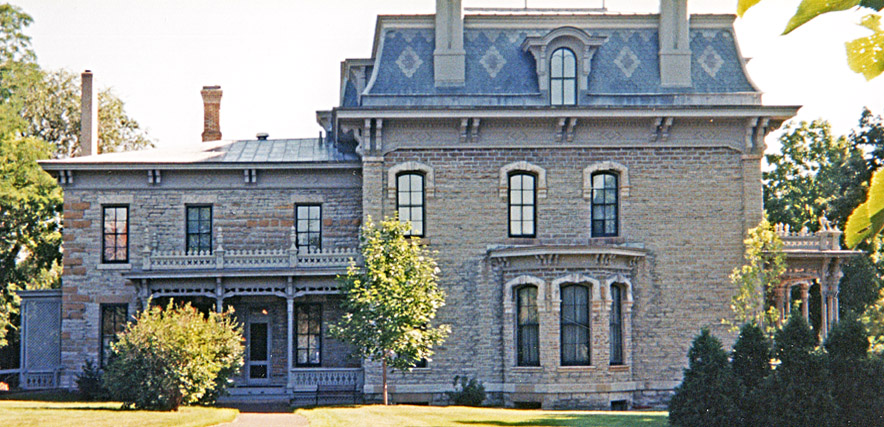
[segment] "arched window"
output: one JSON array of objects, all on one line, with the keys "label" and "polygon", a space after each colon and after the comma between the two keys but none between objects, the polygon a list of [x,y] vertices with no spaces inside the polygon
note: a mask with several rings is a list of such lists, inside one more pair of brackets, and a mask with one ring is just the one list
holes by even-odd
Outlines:
[{"label": "arched window", "polygon": [[610,289],[611,293],[611,304],[609,330],[610,332],[610,365],[623,365],[623,348],[622,313],[622,288],[613,284]]},{"label": "arched window", "polygon": [[551,105],[575,105],[577,96],[577,64],[576,57],[572,50],[565,48],[560,48],[554,51],[550,59],[550,99]]},{"label": "arched window", "polygon": [[405,172],[397,175],[396,179],[397,185],[397,209],[400,221],[404,223],[409,221],[412,226],[411,230],[406,235],[424,237],[424,230],[425,214],[424,205],[425,201],[424,194],[424,175],[414,172]]},{"label": "arched window", "polygon": [[509,233],[510,237],[534,237],[536,233],[535,227],[536,209],[536,177],[532,174],[521,172],[515,172],[509,175]]},{"label": "arched window", "polygon": [[568,285],[561,288],[560,336],[561,350],[561,365],[590,365],[590,347],[589,288],[581,285]]},{"label": "arched window", "polygon": [[539,366],[539,322],[537,306],[537,287],[533,286],[524,286],[517,291],[517,362],[518,366]]},{"label": "arched window", "polygon": [[591,231],[592,237],[605,237],[618,235],[618,175],[608,172],[601,172],[592,175],[591,220]]}]

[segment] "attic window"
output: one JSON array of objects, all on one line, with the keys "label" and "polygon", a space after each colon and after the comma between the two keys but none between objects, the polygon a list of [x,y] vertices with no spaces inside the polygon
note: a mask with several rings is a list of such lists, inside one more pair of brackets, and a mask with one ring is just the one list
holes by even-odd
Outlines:
[{"label": "attic window", "polygon": [[559,27],[542,36],[531,36],[526,38],[522,45],[523,51],[529,52],[535,57],[539,89],[542,94],[551,105],[578,105],[578,95],[587,90],[591,59],[598,48],[606,41],[608,37],[598,36],[592,36],[580,29],[573,27]]}]

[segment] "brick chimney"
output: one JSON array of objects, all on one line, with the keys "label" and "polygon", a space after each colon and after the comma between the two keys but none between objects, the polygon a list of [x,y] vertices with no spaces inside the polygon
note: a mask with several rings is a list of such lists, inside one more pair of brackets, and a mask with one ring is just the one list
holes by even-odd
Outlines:
[{"label": "brick chimney", "polygon": [[93,90],[94,86],[93,73],[89,70],[85,70],[81,75],[81,124],[79,144],[80,145],[79,152],[74,156],[89,156],[98,154],[98,104],[95,91]]},{"label": "brick chimney", "polygon": [[220,86],[204,86],[201,91],[204,107],[204,130],[202,134],[202,142],[219,140],[223,137],[220,128],[220,104],[222,93]]},{"label": "brick chimney", "polygon": [[688,87],[692,85],[691,78],[691,55],[689,33],[689,17],[687,11],[687,0],[660,0],[660,9],[658,33],[659,45],[659,65],[661,85],[665,87]]}]

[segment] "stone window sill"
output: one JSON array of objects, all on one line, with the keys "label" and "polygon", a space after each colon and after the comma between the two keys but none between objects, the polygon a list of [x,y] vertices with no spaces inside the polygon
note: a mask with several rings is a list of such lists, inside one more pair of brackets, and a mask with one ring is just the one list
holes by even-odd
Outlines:
[{"label": "stone window sill", "polygon": [[97,270],[132,270],[132,263],[104,263],[102,264],[98,264],[96,267]]},{"label": "stone window sill", "polygon": [[594,372],[598,370],[598,367],[593,365],[584,365],[582,366],[561,366],[557,367],[557,371],[562,372]]},{"label": "stone window sill", "polygon": [[610,365],[608,369],[609,372],[628,372],[631,368],[627,365]]},{"label": "stone window sill", "polygon": [[510,368],[513,373],[538,373],[543,372],[544,367],[535,367],[517,366],[517,367]]},{"label": "stone window sill", "polygon": [[413,368],[408,372],[411,373],[424,374],[428,374],[432,372],[432,369],[428,367],[424,368]]}]

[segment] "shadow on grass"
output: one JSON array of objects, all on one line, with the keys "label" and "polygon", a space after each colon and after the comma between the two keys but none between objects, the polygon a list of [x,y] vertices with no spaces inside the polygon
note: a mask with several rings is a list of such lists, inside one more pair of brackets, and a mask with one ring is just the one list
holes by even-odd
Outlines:
[{"label": "shadow on grass", "polygon": [[40,390],[38,391],[20,391],[0,392],[0,400],[38,401],[49,402],[74,402],[80,400],[79,395],[75,393],[65,390]]},{"label": "shadow on grass", "polygon": [[518,421],[484,420],[475,419],[469,420],[457,420],[456,423],[467,425],[516,426],[547,427],[570,426],[586,427],[595,426],[603,427],[650,426],[667,426],[667,418],[663,416],[657,416],[636,414],[612,415],[591,415],[563,414],[553,416],[533,417],[529,419]]}]

